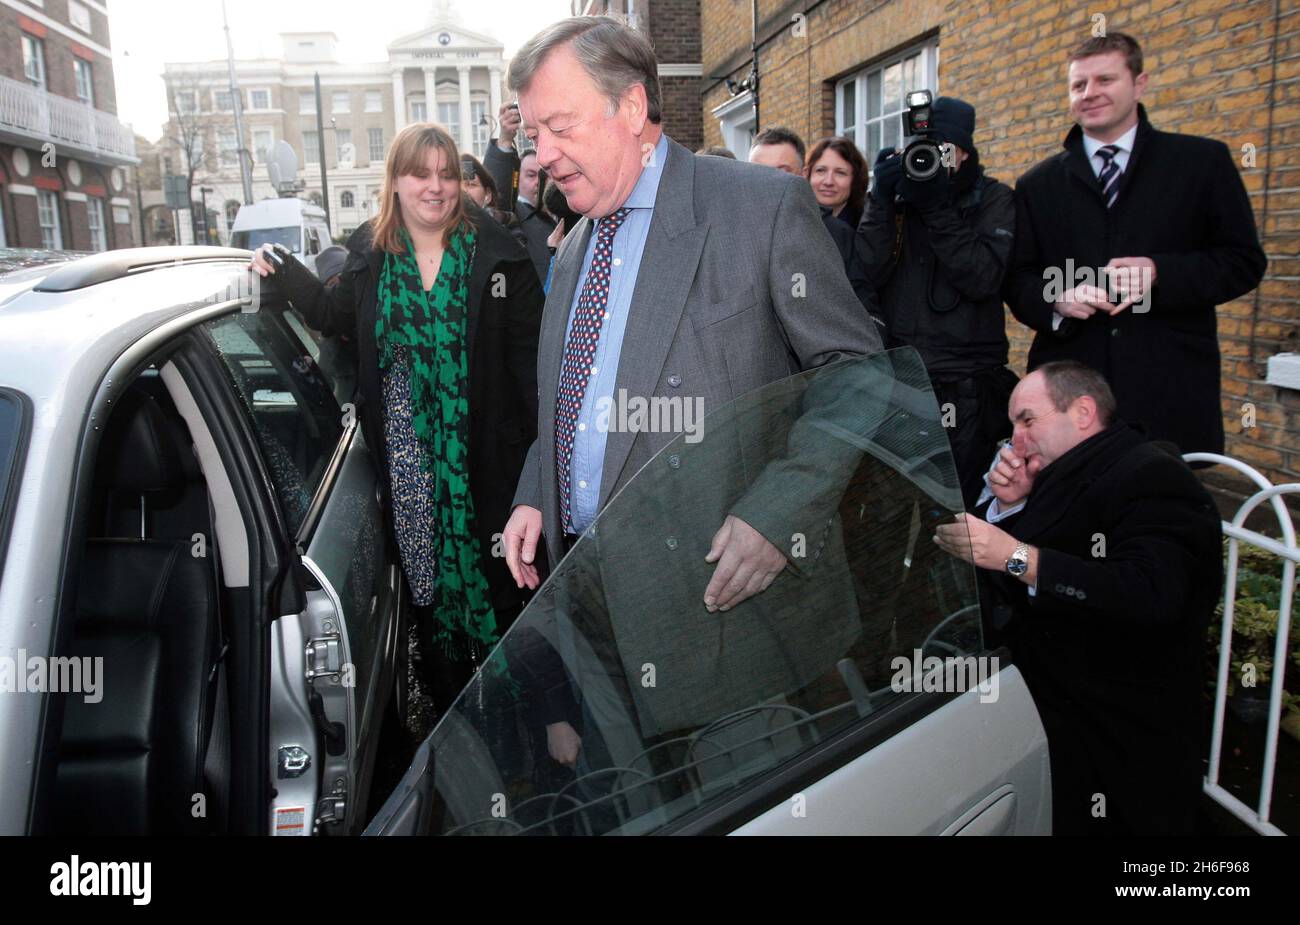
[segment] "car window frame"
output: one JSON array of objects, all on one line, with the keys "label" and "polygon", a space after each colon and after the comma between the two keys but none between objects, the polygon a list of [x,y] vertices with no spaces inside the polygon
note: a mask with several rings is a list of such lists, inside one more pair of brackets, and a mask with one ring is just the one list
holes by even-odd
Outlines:
[{"label": "car window frame", "polygon": [[0,582],[2,582],[7,558],[7,546],[16,509],[17,496],[21,487],[30,437],[34,410],[31,400],[26,394],[12,387],[0,386],[0,400],[12,400],[16,406],[17,419],[12,452],[8,461],[0,458],[0,465],[8,466],[7,474],[0,468]]}]

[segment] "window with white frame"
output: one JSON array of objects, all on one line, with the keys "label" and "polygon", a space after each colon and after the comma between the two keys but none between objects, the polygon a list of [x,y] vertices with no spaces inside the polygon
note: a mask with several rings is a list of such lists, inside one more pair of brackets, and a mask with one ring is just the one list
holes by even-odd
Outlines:
[{"label": "window with white frame", "polygon": [[269,110],[271,107],[271,97],[269,89],[262,88],[249,90],[250,110]]},{"label": "window with white frame", "polygon": [[488,104],[485,100],[471,101],[471,117],[473,129],[474,147],[474,154],[481,159],[485,154],[489,138],[490,124],[486,117]]},{"label": "window with white frame", "polygon": [[232,112],[234,107],[233,100],[233,93],[228,89],[224,90],[215,90],[213,95],[214,103],[214,111],[223,112]]},{"label": "window with white frame", "polygon": [[314,92],[299,92],[299,114],[315,114],[316,112]]},{"label": "window with white frame", "polygon": [[438,102],[438,113],[437,120],[450,133],[459,149],[463,150],[463,144],[460,134],[460,116],[459,101],[451,101],[447,102]]},{"label": "window with white frame", "polygon": [[423,122],[428,121],[428,110],[423,96],[412,95],[409,99],[409,118],[411,122]]},{"label": "window with white frame", "polygon": [[343,189],[340,194],[340,204],[341,208],[346,208],[350,209],[355,207],[355,196],[351,189]]},{"label": "window with white frame", "polygon": [[368,153],[370,162],[383,162],[385,155],[383,132],[382,128],[370,128],[368,131]]},{"label": "window with white frame", "polygon": [[196,91],[190,90],[176,90],[173,92],[174,104],[177,114],[182,115],[188,115],[198,113],[197,95]]},{"label": "window with white frame", "polygon": [[319,140],[317,131],[304,131],[303,136],[304,164],[309,165],[319,165]]},{"label": "window with white frame", "polygon": [[332,113],[339,114],[350,113],[350,103],[349,94],[345,91],[337,91],[332,94]]},{"label": "window with white frame", "polygon": [[93,76],[92,65],[83,59],[74,57],[73,61],[76,91],[78,99],[92,106],[94,102]]},{"label": "window with white frame", "polygon": [[37,190],[38,206],[38,216],[42,237],[42,245],[45,249],[54,250],[59,250],[63,248],[57,193],[46,190]]},{"label": "window with white frame", "polygon": [[129,225],[131,221],[130,211],[128,207],[124,206],[114,206],[113,209],[114,222],[117,224]]},{"label": "window with white frame", "polygon": [[22,37],[22,48],[24,75],[29,82],[38,87],[45,90],[46,84],[43,41],[39,39],[24,33]]},{"label": "window with white frame", "polygon": [[878,151],[885,146],[899,148],[903,142],[901,119],[906,94],[912,90],[928,89],[938,97],[938,38],[908,49],[899,55],[873,65],[839,82],[836,87],[836,134],[851,138],[870,164],[874,163]]},{"label": "window with white frame", "polygon": [[336,165],[341,166],[352,166],[355,162],[355,151],[352,145],[351,129],[335,129],[336,143]]},{"label": "window with white frame", "polygon": [[364,111],[370,113],[382,112],[382,101],[383,95],[381,90],[366,90],[364,97]]},{"label": "window with white frame", "polygon": [[218,130],[218,139],[219,163],[222,168],[238,167],[238,144],[236,132],[232,130]]},{"label": "window with white frame", "polygon": [[252,133],[254,157],[257,163],[265,163],[270,149],[274,143],[273,131],[269,128],[253,128]]},{"label": "window with white frame", "polygon": [[85,33],[90,34],[92,30],[91,16],[88,8],[75,0],[68,0],[68,11],[69,21],[72,26]]},{"label": "window with white frame", "polygon": [[103,251],[107,249],[107,243],[104,218],[104,203],[102,199],[95,197],[88,197],[86,201],[88,226],[91,243],[91,249],[95,251]]}]

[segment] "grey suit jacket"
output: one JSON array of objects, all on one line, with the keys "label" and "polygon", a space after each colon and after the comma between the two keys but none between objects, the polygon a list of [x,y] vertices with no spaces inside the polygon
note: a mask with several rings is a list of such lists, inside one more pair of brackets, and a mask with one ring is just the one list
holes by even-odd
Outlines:
[{"label": "grey suit jacket", "polygon": [[[631,396],[703,398],[705,414],[754,389],[797,372],[883,349],[877,330],[854,293],[807,181],[771,168],[722,158],[697,157],[671,139],[630,309],[615,387]],[[555,455],[556,398],[567,322],[593,225],[585,217],[566,237],[558,252],[542,321],[538,352],[539,436],[530,451],[514,501],[541,509],[549,559],[556,564],[563,556]],[[600,495],[600,507],[672,438],[674,434],[613,432],[608,435]],[[781,548],[787,544],[789,524],[780,510],[769,510],[750,523]]]}]

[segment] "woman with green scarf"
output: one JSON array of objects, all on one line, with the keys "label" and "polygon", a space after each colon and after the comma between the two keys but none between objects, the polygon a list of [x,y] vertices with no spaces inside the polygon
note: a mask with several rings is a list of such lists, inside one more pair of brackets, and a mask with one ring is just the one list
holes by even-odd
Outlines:
[{"label": "woman with green scarf", "polygon": [[387,495],[386,508],[418,620],[425,666],[422,672],[439,716],[444,712],[525,603],[525,595],[511,579],[502,558],[491,555],[495,536],[506,522],[524,458],[537,432],[536,348],[544,295],[529,257],[507,230],[461,194],[460,159],[453,139],[438,125],[418,122],[401,130],[389,148],[379,214],[352,234],[340,280],[328,289],[286,252],[273,257],[258,251],[251,266],[263,277],[280,270],[279,288],[309,323],[327,335],[346,334],[356,339],[359,357],[357,407],[368,446],[377,456]]}]

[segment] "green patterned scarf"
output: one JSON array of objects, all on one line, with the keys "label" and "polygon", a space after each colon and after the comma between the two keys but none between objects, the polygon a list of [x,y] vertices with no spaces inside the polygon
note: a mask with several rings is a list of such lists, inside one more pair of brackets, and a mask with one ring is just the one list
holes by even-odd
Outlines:
[{"label": "green patterned scarf", "polygon": [[479,655],[497,641],[496,626],[488,585],[479,567],[479,545],[473,531],[474,513],[468,477],[468,393],[466,336],[468,289],[475,248],[475,231],[465,222],[452,234],[432,289],[425,293],[410,237],[402,231],[403,254],[386,254],[379,282],[375,333],[381,371],[394,364],[394,347],[406,347],[410,360],[412,426],[421,450],[421,466],[434,477],[436,573],[433,612],[437,625],[434,636],[451,658]]}]

